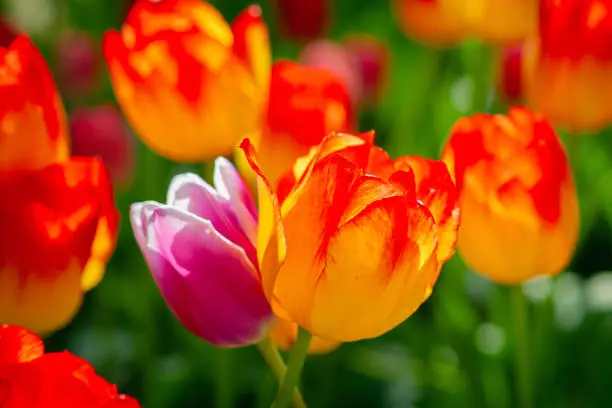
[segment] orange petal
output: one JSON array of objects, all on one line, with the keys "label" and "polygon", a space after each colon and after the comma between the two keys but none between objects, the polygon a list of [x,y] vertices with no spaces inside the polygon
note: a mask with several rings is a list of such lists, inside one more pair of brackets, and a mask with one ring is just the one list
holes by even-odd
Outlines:
[{"label": "orange petal", "polygon": [[0,366],[17,363],[27,362],[36,359],[44,354],[44,346],[42,340],[33,333],[20,327],[7,325],[0,325]]},{"label": "orange petal", "polygon": [[[114,208],[108,209],[109,198],[102,193],[110,190],[110,186],[101,182],[106,176],[102,176],[102,167],[97,159],[76,159],[59,164],[49,166],[39,171],[16,175],[0,180],[0,187],[15,200],[0,202],[0,223],[4,226],[0,238],[0,321],[22,326],[38,333],[47,333],[61,327],[70,321],[80,306],[85,278],[83,274],[90,257],[97,250],[93,246],[99,224],[105,219],[113,219],[116,215]],[[116,219],[107,222],[116,227]]]},{"label": "orange petal", "polygon": [[[280,319],[277,325],[272,330],[270,334],[270,338],[275,345],[281,349],[286,351],[291,350],[297,337],[298,325],[288,320]],[[322,354],[330,352],[338,348],[342,343],[323,339],[316,336],[312,336],[308,351],[309,354]]]},{"label": "orange petal", "polygon": [[445,262],[453,255],[456,242],[459,223],[458,193],[446,166],[443,162],[424,158],[417,156],[404,156],[395,160],[395,167],[399,170],[410,169],[415,173],[416,191],[416,198],[426,206],[433,216],[436,222],[439,237],[438,248],[438,258],[441,263]]},{"label": "orange petal", "polygon": [[259,213],[257,247],[258,259],[262,276],[262,282],[265,295],[270,297],[276,274],[286,255],[286,242],[283,224],[278,199],[265,175],[262,171],[258,161],[257,153],[253,145],[249,139],[244,139],[240,146],[243,150],[251,168],[257,175],[258,179],[258,207]]},{"label": "orange petal", "polygon": [[49,70],[42,55],[26,36],[18,36],[8,48],[0,47],[0,170],[15,170],[38,169],[57,161],[65,160],[69,154],[65,113],[58,93]]}]

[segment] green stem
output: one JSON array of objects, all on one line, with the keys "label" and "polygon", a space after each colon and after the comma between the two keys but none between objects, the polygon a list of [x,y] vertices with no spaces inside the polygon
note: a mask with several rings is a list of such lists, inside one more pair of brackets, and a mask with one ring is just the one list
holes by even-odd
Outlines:
[{"label": "green stem", "polygon": [[217,349],[215,352],[217,360],[216,390],[216,401],[215,408],[230,408],[233,403],[232,399],[233,393],[233,380],[232,376],[233,354],[234,350],[228,349]]},{"label": "green stem", "polygon": [[273,408],[286,408],[291,400],[293,390],[298,384],[300,376],[306,357],[312,335],[306,330],[300,327],[298,331],[297,337],[292,349],[287,370],[278,390]]},{"label": "green stem", "polygon": [[[276,380],[280,383],[282,382],[287,370],[286,366],[281,355],[276,347],[271,341],[269,337],[268,337],[258,343],[257,347],[266,362],[270,368]],[[299,389],[295,388],[294,387],[292,397],[293,408],[306,408],[306,407]]]},{"label": "green stem", "polygon": [[515,365],[515,375],[517,391],[520,408],[531,408],[533,405],[533,401],[531,377],[531,360],[530,356],[531,352],[529,336],[528,317],[528,304],[522,290],[522,285],[517,285],[510,288],[511,292],[513,315],[515,326],[515,345],[514,349]]}]

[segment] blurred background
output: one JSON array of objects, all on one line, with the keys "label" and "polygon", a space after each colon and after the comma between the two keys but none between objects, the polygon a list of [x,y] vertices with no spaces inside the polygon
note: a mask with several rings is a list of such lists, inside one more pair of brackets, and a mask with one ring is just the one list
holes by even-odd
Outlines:
[{"label": "blurred background", "polygon": [[[48,351],[68,350],[89,360],[103,377],[118,384],[121,391],[137,398],[144,407],[268,407],[275,390],[273,379],[255,347],[223,351],[207,344],[187,332],[170,313],[151,278],[130,231],[127,214],[130,203],[150,199],[163,200],[172,175],[186,171],[203,172],[203,167],[172,163],[150,152],[130,131],[115,103],[101,52],[101,38],[106,29],[119,28],[132,2],[125,0],[0,0],[1,15],[13,26],[28,33],[47,58],[69,113],[74,154],[101,156],[115,178],[117,204],[123,216],[118,247],[102,283],[85,297],[84,306],[72,324],[47,339]],[[268,0],[260,4],[270,28],[274,58],[301,59],[304,63],[328,66],[344,77],[359,106],[359,130],[376,130],[378,143],[395,156],[413,153],[437,159],[450,128],[457,118],[477,112],[503,112],[520,94],[520,87],[505,70],[499,52],[473,39],[445,49],[431,48],[406,36],[389,1],[349,0],[328,1],[309,18]],[[308,357],[303,377],[303,392],[310,407],[515,407],[512,355],[513,335],[507,289],[472,273],[456,255],[444,268],[430,300],[404,324],[378,339],[347,344],[327,355]],[[572,141],[569,153],[578,187],[582,213],[581,240],[569,270],[554,278],[537,279],[524,285],[530,303],[536,407],[612,407],[612,229],[612,134],[607,130]],[[241,0],[210,0],[230,22],[251,2]],[[338,56],[350,48],[345,39],[367,34],[369,47],[350,49],[358,57],[350,64]]]}]

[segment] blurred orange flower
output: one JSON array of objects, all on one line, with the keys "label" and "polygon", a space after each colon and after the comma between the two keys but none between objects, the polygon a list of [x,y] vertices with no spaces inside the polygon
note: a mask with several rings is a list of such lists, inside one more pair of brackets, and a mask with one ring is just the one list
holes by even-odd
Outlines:
[{"label": "blurred orange flower", "polygon": [[449,14],[441,5],[441,0],[392,0],[396,13],[398,19],[401,27],[407,35],[425,43],[436,45],[450,45],[458,42],[463,38],[465,31],[460,21],[456,17]]},{"label": "blurred orange flower", "polygon": [[108,31],[104,39],[104,51],[117,99],[128,119],[144,142],[159,154],[178,161],[199,161],[230,153],[240,140],[258,129],[267,88],[270,60],[267,27],[260,17],[261,10],[255,6],[250,7],[230,27],[214,7],[200,0],[162,0],[158,1],[140,0],[132,8],[120,32]]},{"label": "blurred orange flower", "polygon": [[521,42],[536,32],[537,22],[538,0],[436,0],[447,14],[458,21],[464,28],[468,35],[476,37],[492,43],[505,44]]},{"label": "blurred orange flower", "polygon": [[612,122],[612,82],[610,78],[612,72],[612,0],[542,0],[540,7],[539,35],[528,43],[525,58],[526,90],[528,99],[533,107],[544,114],[553,124],[561,126],[571,131],[597,131]]},{"label": "blurred orange flower", "polygon": [[442,265],[453,253],[458,222],[458,213],[455,187],[443,162],[414,157],[405,157],[392,161],[382,149],[373,146],[374,133],[362,135],[332,134],[307,156],[296,161],[295,166],[280,179],[275,194],[269,197],[270,184],[258,163],[253,145],[246,139],[242,145],[253,169],[260,177],[260,200],[258,253],[262,258],[262,281],[265,292],[277,316],[296,323],[322,339],[344,342],[376,337],[390,330],[407,318],[429,297]]},{"label": "blurred orange flower", "polygon": [[0,405],[4,408],[60,407],[65,408],[136,408],[140,406],[136,400],[119,393],[116,387],[97,375],[91,365],[86,361],[67,352],[45,354],[42,340],[32,333],[20,327],[5,325],[0,325]]},{"label": "blurred orange flower", "polygon": [[115,247],[118,224],[118,214],[114,206],[112,190],[106,170],[98,159],[68,158],[66,122],[64,111],[50,74],[41,54],[26,37],[19,36],[8,49],[0,47],[0,188],[10,200],[0,201],[0,275],[0,322],[17,324],[39,333],[46,333],[57,329],[68,323],[80,306],[83,292],[94,287],[102,277],[105,265]]},{"label": "blurred orange flower", "polygon": [[512,108],[507,115],[477,115],[460,119],[452,129],[451,136],[444,149],[443,158],[455,178],[458,187],[462,221],[459,231],[458,247],[463,258],[470,267],[497,282],[507,284],[520,283],[538,275],[556,275],[568,264],[574,251],[579,231],[579,212],[576,192],[571,172],[563,146],[551,126],[540,116],[525,108]]}]

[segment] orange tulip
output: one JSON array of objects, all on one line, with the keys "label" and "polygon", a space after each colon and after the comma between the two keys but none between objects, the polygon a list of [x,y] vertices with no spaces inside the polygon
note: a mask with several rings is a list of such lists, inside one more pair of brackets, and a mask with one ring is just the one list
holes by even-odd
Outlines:
[{"label": "orange tulip", "polygon": [[407,35],[425,43],[437,45],[448,45],[459,42],[463,38],[465,31],[460,22],[457,18],[449,14],[441,5],[441,0],[393,0],[397,16],[401,27]]},{"label": "orange tulip", "polygon": [[266,175],[273,185],[282,173],[291,168],[297,158],[308,153],[311,147],[318,145],[331,131],[344,132],[352,130],[355,120],[351,101],[346,87],[340,78],[329,71],[321,68],[309,67],[288,61],[279,61],[272,66],[269,99],[265,125],[262,131],[260,140],[256,142],[259,158]]},{"label": "orange tulip", "polygon": [[1,200],[0,206],[0,322],[19,325],[40,333],[50,332],[68,323],[78,309],[84,292],[95,286],[102,277],[106,262],[114,250],[118,225],[118,217],[107,172],[98,159],[68,158],[66,126],[63,108],[48,70],[41,55],[26,37],[18,37],[8,49],[0,48],[0,113],[0,188],[10,200]]},{"label": "orange tulip", "polygon": [[448,16],[456,20],[466,30],[467,34],[489,42],[506,44],[521,42],[536,32],[537,22],[538,0],[437,0]]},{"label": "orange tulip", "polygon": [[579,227],[579,213],[576,192],[567,158],[563,146],[551,126],[540,116],[524,108],[512,108],[507,115],[477,115],[459,120],[452,129],[451,136],[444,149],[443,158],[457,181],[462,221],[459,231],[458,246],[461,255],[470,267],[497,282],[507,284],[520,283],[539,275],[556,275],[567,265],[575,248]]},{"label": "orange tulip", "polygon": [[270,184],[258,163],[253,145],[246,139],[242,145],[253,169],[260,177],[260,185],[268,187],[260,190],[260,201],[258,253],[262,260],[262,284],[276,314],[305,328],[314,335],[330,341],[344,342],[376,337],[390,330],[407,318],[429,297],[442,265],[453,253],[458,221],[455,187],[443,163],[418,157],[405,157],[392,161],[382,149],[373,146],[374,133],[364,135],[332,134],[307,156],[297,161],[294,167],[279,180],[277,191],[271,197],[267,194]]},{"label": "orange tulip", "polygon": [[109,30],[104,39],[104,51],[116,96],[128,119],[144,142],[161,155],[180,161],[198,161],[230,153],[239,141],[259,128],[261,111],[266,95],[270,61],[267,28],[260,17],[260,9],[256,6],[248,8],[230,27],[214,7],[200,0],[163,0],[159,1],[139,0],[132,8],[120,32]]},{"label": "orange tulip", "polygon": [[612,23],[612,0],[542,0],[540,10],[539,35],[527,44],[525,59],[526,91],[528,99],[535,109],[543,113],[553,124],[562,126],[572,131],[597,131],[612,122],[612,106],[609,101],[612,97],[612,46],[612,31],[610,27]]}]

